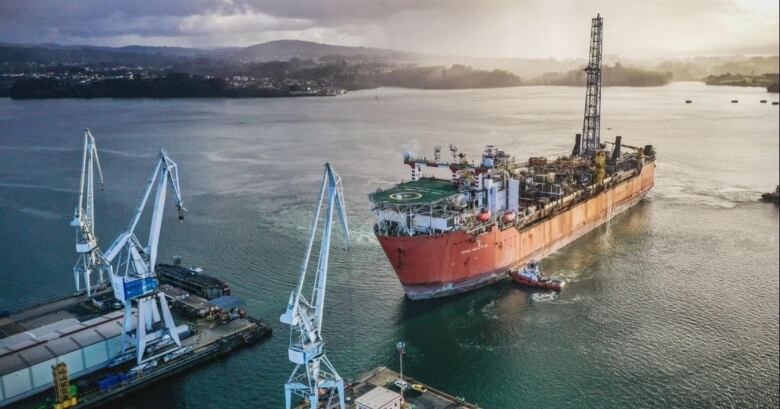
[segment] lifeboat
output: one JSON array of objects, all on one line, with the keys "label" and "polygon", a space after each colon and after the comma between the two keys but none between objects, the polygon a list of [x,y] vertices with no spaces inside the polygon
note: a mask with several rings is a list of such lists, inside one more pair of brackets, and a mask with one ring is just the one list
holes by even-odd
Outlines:
[{"label": "lifeboat", "polygon": [[540,273],[538,265],[534,262],[532,262],[520,270],[510,270],[509,275],[512,279],[514,281],[522,285],[549,290],[556,291],[562,290],[566,283],[564,280],[556,279],[545,276]]},{"label": "lifeboat", "polygon": [[477,216],[477,220],[481,222],[485,222],[489,220],[491,218],[492,214],[486,209],[482,209],[481,213]]},{"label": "lifeboat", "polygon": [[515,218],[516,220],[516,216],[515,212],[509,212],[505,213],[502,219],[504,223],[509,223],[514,222]]}]

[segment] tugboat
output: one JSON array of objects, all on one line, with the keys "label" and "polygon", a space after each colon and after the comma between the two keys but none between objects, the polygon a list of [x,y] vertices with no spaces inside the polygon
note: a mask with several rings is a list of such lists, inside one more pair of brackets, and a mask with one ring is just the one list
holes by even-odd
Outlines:
[{"label": "tugboat", "polygon": [[775,190],[774,192],[762,194],[762,200],[766,202],[780,203],[780,185],[778,185]]},{"label": "tugboat", "polygon": [[566,282],[563,280],[550,278],[542,275],[536,262],[530,262],[522,270],[510,270],[509,275],[514,281],[522,285],[556,291],[560,291],[565,286]]}]

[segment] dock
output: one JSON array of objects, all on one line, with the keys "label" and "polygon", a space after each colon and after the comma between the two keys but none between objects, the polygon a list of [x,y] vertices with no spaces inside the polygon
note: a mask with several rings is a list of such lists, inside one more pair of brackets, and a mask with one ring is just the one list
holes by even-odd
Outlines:
[{"label": "dock", "polygon": [[140,368],[136,366],[134,349],[130,348],[123,355],[120,341],[123,319],[123,310],[117,309],[110,290],[101,291],[90,298],[83,294],[69,296],[12,313],[0,319],[0,407],[53,407],[54,396],[52,366],[59,363],[66,363],[68,381],[75,387],[76,403],[70,408],[87,408],[99,406],[204,362],[229,353],[240,347],[253,344],[271,335],[271,328],[266,322],[251,317],[238,308],[244,303],[236,297],[225,295],[210,299],[191,294],[183,288],[165,283],[160,288],[170,302],[174,319],[178,324],[186,325],[188,331],[181,335],[182,347],[173,354],[163,355]]},{"label": "dock", "polygon": [[[467,402],[463,398],[455,396],[432,387],[404,374],[404,379],[410,387],[403,391],[403,406],[393,406],[401,397],[401,389],[395,385],[395,381],[400,379],[400,374],[386,367],[379,367],[361,375],[357,380],[345,386],[345,391],[347,403],[346,409],[377,409],[392,408],[439,409],[481,409],[477,405]],[[338,402],[332,402],[329,406],[328,402],[320,402],[320,408],[327,409],[338,408]],[[308,404],[303,403],[296,409],[309,409]],[[410,386],[415,386],[418,390],[412,389]]]}]

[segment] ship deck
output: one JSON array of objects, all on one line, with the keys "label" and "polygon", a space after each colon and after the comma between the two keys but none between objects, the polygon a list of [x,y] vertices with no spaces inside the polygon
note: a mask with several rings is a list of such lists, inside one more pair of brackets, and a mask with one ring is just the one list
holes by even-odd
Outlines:
[{"label": "ship deck", "polygon": [[436,202],[458,194],[458,190],[449,180],[430,178],[423,178],[416,181],[403,182],[389,189],[375,192],[369,195],[371,200],[375,203],[385,203],[393,205],[422,205]]}]

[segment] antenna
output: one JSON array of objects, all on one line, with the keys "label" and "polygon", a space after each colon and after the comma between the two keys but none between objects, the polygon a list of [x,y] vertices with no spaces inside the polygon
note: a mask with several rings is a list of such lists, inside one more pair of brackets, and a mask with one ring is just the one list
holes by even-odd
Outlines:
[{"label": "antenna", "polygon": [[441,154],[441,147],[440,145],[436,145],[435,147],[434,145],[434,159],[437,163],[439,161]]}]

